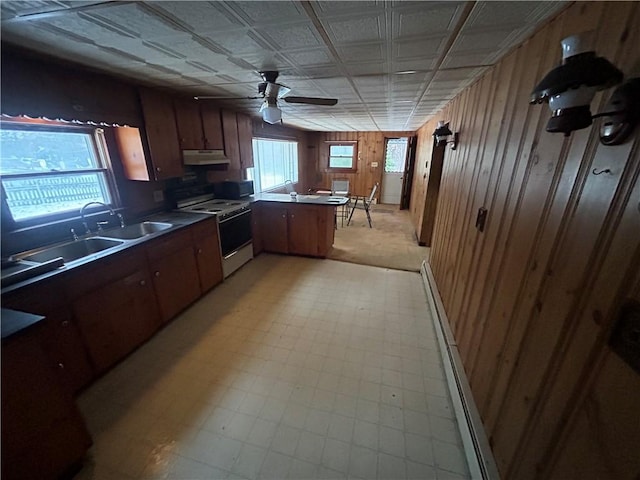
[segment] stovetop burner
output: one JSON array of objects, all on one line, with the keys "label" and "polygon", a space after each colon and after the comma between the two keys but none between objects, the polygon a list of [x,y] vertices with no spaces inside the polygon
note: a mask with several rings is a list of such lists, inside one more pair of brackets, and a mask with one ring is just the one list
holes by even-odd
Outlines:
[{"label": "stovetop burner", "polygon": [[178,209],[182,211],[212,214],[218,215],[220,219],[235,214],[233,213],[248,210],[250,203],[225,199],[214,199],[207,195],[205,195],[192,198],[192,199],[187,198],[178,203]]}]

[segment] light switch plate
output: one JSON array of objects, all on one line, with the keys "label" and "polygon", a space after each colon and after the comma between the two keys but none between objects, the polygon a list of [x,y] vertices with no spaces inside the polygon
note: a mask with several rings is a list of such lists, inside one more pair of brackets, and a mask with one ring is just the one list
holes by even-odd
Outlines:
[{"label": "light switch plate", "polygon": [[371,165],[371,167],[378,167],[378,162],[372,162]]}]

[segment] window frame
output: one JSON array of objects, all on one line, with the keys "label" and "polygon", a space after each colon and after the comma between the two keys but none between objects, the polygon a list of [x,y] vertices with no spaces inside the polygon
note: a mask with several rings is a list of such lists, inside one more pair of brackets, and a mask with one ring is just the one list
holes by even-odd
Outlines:
[{"label": "window frame", "polygon": [[25,179],[41,177],[99,173],[103,175],[104,181],[110,200],[108,204],[113,210],[121,209],[121,202],[109,154],[104,128],[87,124],[75,125],[51,120],[22,118],[1,119],[0,129],[52,132],[59,133],[67,132],[87,134],[91,136],[93,153],[98,164],[97,168],[66,170],[61,171],[5,174],[0,174],[0,186],[2,213],[2,225],[12,231],[48,225],[74,219],[79,217],[79,210],[70,210],[33,217],[22,220],[15,220],[8,204],[4,185],[1,179]]},{"label": "window frame", "polygon": [[[326,171],[337,173],[357,173],[358,151],[358,143],[357,139],[352,141],[324,141],[327,149],[326,160]],[[346,156],[339,156],[331,157],[331,146],[350,146],[354,148],[351,157],[351,167],[331,167],[331,158],[349,158]]]}]

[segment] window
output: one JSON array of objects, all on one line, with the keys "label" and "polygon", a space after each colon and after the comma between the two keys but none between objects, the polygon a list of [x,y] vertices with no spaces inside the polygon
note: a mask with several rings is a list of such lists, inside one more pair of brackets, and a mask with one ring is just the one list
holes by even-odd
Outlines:
[{"label": "window", "polygon": [[98,201],[109,205],[115,201],[109,187],[108,172],[105,165],[106,149],[102,130],[88,127],[38,125],[3,122],[0,131],[0,176],[3,192],[3,202],[8,209],[13,221],[25,225],[31,225],[75,215],[83,205],[91,201]]},{"label": "window", "polygon": [[268,139],[254,138],[253,143],[254,168],[247,169],[248,180],[249,179],[254,181],[254,189],[256,193],[270,190],[284,186],[285,181],[289,180],[294,183],[298,181],[298,144],[294,141],[288,141]]},{"label": "window", "polygon": [[404,137],[402,138],[388,138],[386,145],[384,169],[385,173],[404,173],[405,162],[408,144],[408,138]]},{"label": "window", "polygon": [[327,142],[329,147],[329,153],[328,168],[343,171],[347,170],[352,171],[356,171],[357,165],[357,142],[353,141],[354,142]]}]

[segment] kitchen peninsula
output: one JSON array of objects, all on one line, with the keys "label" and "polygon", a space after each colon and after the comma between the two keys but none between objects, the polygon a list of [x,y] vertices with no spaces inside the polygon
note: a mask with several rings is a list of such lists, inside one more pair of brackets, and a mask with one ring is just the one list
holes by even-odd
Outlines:
[{"label": "kitchen peninsula", "polygon": [[288,194],[266,193],[252,195],[253,209],[256,220],[254,224],[254,245],[258,251],[263,250],[268,252],[301,255],[325,258],[333,245],[335,222],[335,208],[344,205],[350,200],[346,197],[342,197],[315,195],[302,195],[292,196]]}]

